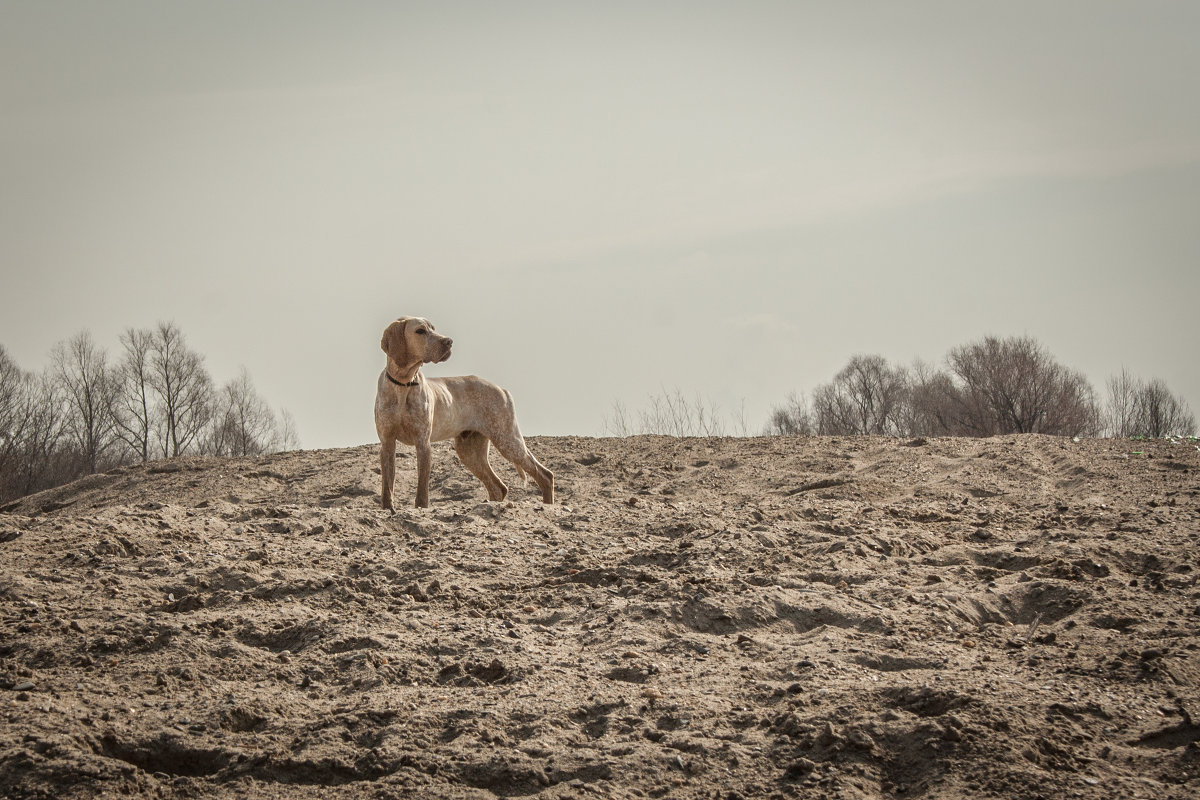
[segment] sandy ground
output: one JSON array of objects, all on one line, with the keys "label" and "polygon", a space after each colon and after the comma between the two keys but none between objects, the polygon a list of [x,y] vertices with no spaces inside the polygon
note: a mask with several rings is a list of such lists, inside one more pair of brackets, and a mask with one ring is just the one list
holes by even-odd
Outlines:
[{"label": "sandy ground", "polygon": [[[560,503],[543,507],[532,484],[493,504],[446,447],[437,449],[431,510],[379,510],[377,446],[232,460],[186,459],[122,469],[14,503],[0,513],[0,795],[10,798],[158,797],[171,798],[807,797],[1196,798],[1200,794],[1200,455],[1194,442],[1081,441],[1042,437],[911,440],[843,438],[534,438],[530,447],[557,475]],[[401,450],[397,497],[411,503],[414,487],[412,450]]]}]

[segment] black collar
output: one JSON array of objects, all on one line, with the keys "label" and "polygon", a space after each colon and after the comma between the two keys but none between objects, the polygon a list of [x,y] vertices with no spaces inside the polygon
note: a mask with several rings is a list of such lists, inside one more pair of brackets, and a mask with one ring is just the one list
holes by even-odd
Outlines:
[{"label": "black collar", "polygon": [[419,384],[419,380],[417,376],[410,382],[405,383],[397,380],[391,376],[390,372],[385,370],[385,374],[390,382],[398,386],[409,387],[417,386]]}]

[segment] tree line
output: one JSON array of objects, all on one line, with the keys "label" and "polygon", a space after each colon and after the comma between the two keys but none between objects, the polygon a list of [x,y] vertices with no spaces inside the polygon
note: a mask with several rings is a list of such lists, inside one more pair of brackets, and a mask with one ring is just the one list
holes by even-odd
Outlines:
[{"label": "tree line", "polygon": [[204,357],[189,347],[183,333],[173,322],[163,322],[150,329],[128,328],[120,334],[120,352],[114,359],[85,331],[53,346],[48,365],[39,374],[22,370],[0,344],[0,503],[125,464],[192,454],[239,456],[297,448],[298,438],[293,418],[285,409],[276,414],[257,392],[246,369],[218,388],[204,365]]},{"label": "tree line", "polygon": [[[1107,381],[1104,401],[1083,373],[1063,366],[1033,337],[988,337],[951,349],[940,366],[917,360],[910,366],[892,364],[880,355],[856,354],[830,381],[815,388],[810,395],[794,394],[773,408],[762,434],[767,435],[989,436],[1016,433],[1037,433],[1066,436],[1159,437],[1196,435],[1196,420],[1186,402],[1159,379],[1144,381],[1124,369]],[[603,422],[606,435],[656,434],[682,436],[749,435],[744,406],[729,419],[712,401],[665,390],[649,398],[649,406],[632,412],[617,400]]]},{"label": "tree line", "polygon": [[1107,397],[1103,402],[1084,374],[1061,365],[1033,337],[986,338],[950,349],[941,367],[918,361],[910,367],[891,364],[880,355],[854,355],[829,383],[818,386],[809,398],[795,394],[773,409],[765,433],[783,435],[989,436],[1018,433],[1037,433],[1066,436],[1163,437],[1196,434],[1196,420],[1186,402],[1157,378],[1146,382],[1124,370],[1107,381]]}]

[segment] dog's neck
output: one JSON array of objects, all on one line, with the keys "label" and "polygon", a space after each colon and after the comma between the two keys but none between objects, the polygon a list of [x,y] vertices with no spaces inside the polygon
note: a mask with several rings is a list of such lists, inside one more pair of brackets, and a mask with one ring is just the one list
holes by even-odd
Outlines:
[{"label": "dog's neck", "polygon": [[[406,370],[402,369],[396,369],[395,373],[401,376],[399,379],[393,376],[393,365],[400,366],[390,360],[385,369],[385,374],[390,382],[395,385],[401,387],[412,387],[417,386],[420,382],[420,364],[410,367]],[[409,380],[403,380],[406,376]]]},{"label": "dog's neck", "polygon": [[413,387],[419,384],[418,378],[415,375],[412,381],[406,382],[399,381],[390,374],[390,372],[385,372],[386,375],[389,381],[395,385],[403,387]]}]

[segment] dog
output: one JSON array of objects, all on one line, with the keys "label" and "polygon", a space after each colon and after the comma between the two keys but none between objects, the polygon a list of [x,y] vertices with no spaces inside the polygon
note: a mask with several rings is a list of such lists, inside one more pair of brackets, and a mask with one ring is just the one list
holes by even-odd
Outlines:
[{"label": "dog", "polygon": [[453,340],[436,332],[434,326],[425,318],[403,317],[389,324],[382,334],[381,347],[387,356],[386,367],[378,379],[374,412],[377,432],[381,445],[381,507],[394,511],[392,499],[395,469],[395,449],[398,441],[417,448],[417,507],[428,508],[432,452],[431,442],[452,439],[461,463],[484,484],[490,501],[503,501],[509,489],[491,469],[488,456],[491,444],[516,467],[520,477],[532,476],[542,492],[542,501],[549,504],[554,501],[554,475],[531,454],[518,428],[511,395],[501,387],[475,376],[427,378],[419,370],[424,363],[441,363],[450,358]]}]

